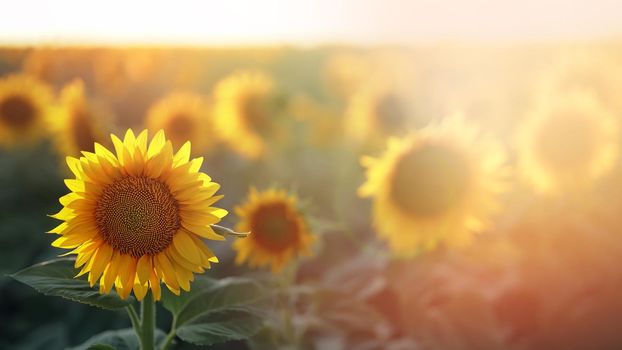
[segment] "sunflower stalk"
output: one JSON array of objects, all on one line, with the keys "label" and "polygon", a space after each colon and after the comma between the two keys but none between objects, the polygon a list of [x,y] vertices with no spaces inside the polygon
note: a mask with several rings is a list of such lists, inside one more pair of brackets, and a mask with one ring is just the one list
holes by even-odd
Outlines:
[{"label": "sunflower stalk", "polygon": [[295,348],[299,348],[299,340],[294,323],[294,317],[292,310],[294,306],[290,292],[291,288],[295,285],[298,267],[297,261],[294,261],[285,268],[279,279],[280,287],[285,298],[284,302],[281,306],[282,328],[283,333],[286,337],[287,345],[293,346]]},{"label": "sunflower stalk", "polygon": [[141,330],[138,335],[140,342],[140,350],[155,350],[155,320],[156,314],[155,303],[151,291],[149,291],[141,303],[141,324],[140,326]]}]

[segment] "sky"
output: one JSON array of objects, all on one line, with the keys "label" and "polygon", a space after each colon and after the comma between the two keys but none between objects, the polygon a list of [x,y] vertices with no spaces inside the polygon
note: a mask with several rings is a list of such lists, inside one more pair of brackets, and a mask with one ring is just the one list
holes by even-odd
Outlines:
[{"label": "sky", "polygon": [[352,0],[278,1],[204,0],[152,1],[138,0],[80,1],[70,0],[42,1],[28,0],[4,0],[0,17],[0,44],[77,44],[92,43],[115,44],[186,44],[217,45],[282,44],[306,45],[327,44],[411,44],[444,41],[489,41],[493,42],[608,39],[622,36],[622,1],[618,0],[414,0]]}]

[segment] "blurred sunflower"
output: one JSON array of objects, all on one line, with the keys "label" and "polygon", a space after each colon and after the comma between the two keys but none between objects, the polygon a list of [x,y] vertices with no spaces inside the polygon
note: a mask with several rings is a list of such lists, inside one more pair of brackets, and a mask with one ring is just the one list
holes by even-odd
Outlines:
[{"label": "blurred sunflower", "polygon": [[611,170],[615,164],[618,155],[619,139],[619,125],[614,115],[602,106],[592,94],[585,91],[576,90],[565,95],[541,101],[530,114],[522,126],[518,136],[519,164],[522,173],[527,181],[532,184],[537,191],[543,193],[556,193],[584,189]]},{"label": "blurred sunflower", "polygon": [[54,85],[58,84],[62,85],[67,84],[76,79],[80,78],[90,82],[93,75],[94,66],[92,50],[81,48],[45,48],[39,47],[28,51],[29,53],[22,63],[23,71],[27,74],[50,84]]},{"label": "blurred sunflower", "polygon": [[346,130],[354,139],[362,141],[369,144],[383,144],[389,136],[404,136],[415,126],[412,106],[410,105],[408,96],[399,89],[386,86],[374,85],[363,88],[351,97],[346,112],[345,120],[346,124]]},{"label": "blurred sunflower", "polygon": [[105,134],[107,129],[104,125],[108,118],[105,114],[104,109],[100,106],[95,105],[92,101],[88,99],[85,93],[84,84],[81,80],[75,80],[62,89],[60,96],[60,102],[56,112],[51,114],[49,120],[49,126],[56,143],[59,153],[63,155],[78,156],[81,151],[93,151],[95,142],[104,143],[106,139]]},{"label": "blurred sunflower", "polygon": [[138,84],[153,83],[154,78],[160,76],[155,73],[158,62],[155,53],[149,49],[128,49],[122,50],[108,49],[94,51],[90,57],[94,68],[93,70],[94,82],[99,90],[109,95],[123,95]]},{"label": "blurred sunflower", "polygon": [[49,107],[53,98],[51,90],[48,86],[36,79],[25,75],[13,75],[0,80],[0,145],[4,145],[8,146],[19,143],[25,143],[32,142],[42,136],[45,124],[45,120],[49,112]]},{"label": "blurred sunflower", "polygon": [[200,152],[214,143],[213,127],[210,119],[208,106],[204,98],[197,94],[189,92],[173,92],[156,102],[149,110],[147,116],[147,126],[150,131],[164,130],[174,146],[178,146],[190,139],[196,152]]},{"label": "blurred sunflower", "polygon": [[286,264],[297,256],[310,254],[310,248],[315,239],[314,235],[310,231],[305,217],[297,207],[297,197],[288,195],[284,190],[277,190],[273,189],[262,192],[252,188],[245,203],[235,208],[235,212],[241,219],[235,229],[239,231],[252,233],[245,239],[235,241],[233,247],[237,252],[236,263],[241,264],[247,261],[251,267],[271,266],[273,272],[279,272]]},{"label": "blurred sunflower", "polygon": [[339,95],[346,98],[357,92],[363,87],[371,82],[389,81],[407,86],[412,89],[412,82],[418,79],[417,67],[414,63],[418,58],[404,50],[386,49],[376,49],[371,51],[343,52],[338,52],[329,57],[323,70],[325,80],[327,81],[328,88],[332,90]]},{"label": "blurred sunflower", "polygon": [[65,254],[77,254],[75,268],[82,268],[76,277],[89,273],[88,280],[91,286],[99,281],[100,292],[109,293],[114,286],[121,297],[125,298],[133,291],[138,300],[142,300],[150,288],[157,301],[161,295],[161,280],[174,294],[179,294],[181,289],[188,291],[194,278],[193,273],[201,273],[218,259],[200,238],[219,240],[225,239],[213,231],[210,225],[219,222],[228,212],[211,206],[223,196],[213,196],[220,186],[199,170],[203,158],[190,159],[190,142],[186,142],[174,155],[171,142],[166,140],[163,130],[158,132],[149,144],[146,130],[135,136],[132,130],[128,130],[123,141],[112,135],[116,155],[99,144],[95,144],[95,153],[87,152],[79,159],[67,156],[67,162],[76,179],[64,180],[71,192],[60,199],[63,209],[51,217],[65,221],[49,232],[62,236],[51,244],[56,247],[74,250]]},{"label": "blurred sunflower", "polygon": [[369,76],[369,72],[373,71],[367,55],[357,54],[337,53],[329,58],[326,63],[323,73],[327,82],[327,86],[340,96],[347,97],[359,88]]},{"label": "blurred sunflower", "polygon": [[305,95],[300,95],[291,99],[288,108],[288,112],[297,120],[305,123],[309,126],[304,129],[307,133],[307,142],[318,148],[329,149],[335,146],[335,142],[340,141],[340,136],[342,131],[341,126],[341,121],[337,110],[322,104]]},{"label": "blurred sunflower", "polygon": [[273,98],[273,81],[266,75],[260,72],[243,71],[235,73],[225,78],[216,85],[214,93],[215,100],[214,113],[218,127],[225,141],[236,151],[242,155],[252,159],[260,157],[266,150],[266,139],[274,139],[277,128],[272,116]]},{"label": "blurred sunflower", "polygon": [[504,190],[506,171],[504,167],[505,155],[501,148],[492,140],[479,137],[477,130],[465,123],[463,119],[454,117],[437,124],[432,124],[402,139],[390,139],[387,150],[381,158],[363,157],[362,162],[367,168],[367,182],[359,188],[359,195],[373,198],[373,217],[379,236],[387,240],[392,251],[398,256],[407,257],[432,248],[441,243],[449,245],[461,245],[469,241],[474,233],[486,227],[488,216],[497,209],[497,195]]},{"label": "blurred sunflower", "polygon": [[622,104],[618,96],[620,88],[622,87],[622,69],[618,63],[616,57],[609,52],[594,50],[587,52],[573,50],[564,54],[545,72],[547,72],[542,78],[539,85],[540,93],[554,96],[571,92],[577,89],[585,90],[593,94],[602,103],[608,108],[622,109]]}]

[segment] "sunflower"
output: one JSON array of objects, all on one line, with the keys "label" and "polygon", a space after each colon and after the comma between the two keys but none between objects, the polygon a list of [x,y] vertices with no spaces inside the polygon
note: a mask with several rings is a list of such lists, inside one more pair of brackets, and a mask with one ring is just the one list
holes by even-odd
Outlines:
[{"label": "sunflower", "polygon": [[341,126],[338,110],[322,104],[305,95],[299,95],[291,99],[288,108],[289,113],[297,120],[306,124],[307,127],[305,129],[307,138],[306,141],[316,147],[323,149],[329,149],[335,146],[335,142],[340,140]]},{"label": "sunflower", "polygon": [[208,107],[203,97],[197,94],[189,92],[173,92],[159,100],[149,109],[146,122],[148,129],[153,131],[163,129],[175,147],[181,145],[187,140],[190,140],[194,147],[195,151],[199,152],[213,144],[214,137],[210,133],[213,129],[210,121]]},{"label": "sunflower", "polygon": [[619,91],[622,86],[622,69],[618,63],[617,58],[609,52],[594,50],[587,52],[572,50],[569,52],[562,54],[555,64],[550,67],[540,80],[539,93],[554,96],[571,92],[577,89],[581,89],[590,92],[608,108],[622,109],[622,104],[619,98]]},{"label": "sunflower", "polygon": [[418,74],[416,65],[413,64],[417,58],[403,50],[385,49],[378,49],[371,52],[358,52],[354,53],[338,52],[329,57],[324,67],[323,71],[324,79],[327,83],[329,88],[342,97],[348,97],[355,93],[363,87],[371,82],[389,81],[393,83],[405,84],[410,90],[413,86],[412,82],[417,79]]},{"label": "sunflower", "polygon": [[228,213],[224,210],[211,206],[223,196],[213,196],[220,186],[200,171],[202,158],[190,159],[190,142],[186,142],[174,155],[171,142],[166,140],[163,130],[158,132],[149,144],[146,130],[135,136],[132,130],[128,130],[123,141],[111,134],[116,155],[96,142],[94,153],[84,151],[80,159],[67,156],[67,162],[76,179],[64,180],[71,193],[60,198],[63,209],[51,217],[64,221],[50,232],[61,236],[52,243],[54,247],[74,249],[67,253],[77,255],[75,267],[81,269],[76,277],[87,274],[91,287],[99,281],[100,292],[109,293],[114,286],[124,300],[133,291],[138,300],[142,300],[150,288],[157,301],[161,295],[160,282],[164,283],[173,293],[179,295],[181,289],[188,291],[194,278],[193,273],[201,273],[213,263],[219,261],[201,239],[224,240],[210,228]]},{"label": "sunflower", "polygon": [[407,134],[409,130],[415,127],[414,112],[410,102],[410,98],[400,89],[383,85],[373,84],[361,89],[351,97],[347,107],[345,119],[346,125],[346,130],[350,136],[357,140],[364,141],[371,144],[380,144],[386,141],[387,138],[393,136],[403,136]]},{"label": "sunflower", "polygon": [[93,74],[93,69],[94,65],[93,58],[93,50],[81,48],[70,48],[66,47],[60,48],[45,48],[39,47],[28,51],[28,56],[23,61],[22,68],[25,73],[53,85],[59,84],[64,85],[78,78],[83,78],[89,81]]},{"label": "sunflower", "polygon": [[52,93],[48,86],[36,79],[26,75],[13,75],[0,80],[0,144],[8,145],[31,142],[42,136],[45,124],[45,120],[49,112],[49,107],[52,100]]},{"label": "sunflower", "polygon": [[57,109],[56,113],[52,113],[48,124],[55,139],[57,148],[62,155],[78,156],[82,150],[92,152],[95,142],[103,143],[106,140],[103,122],[108,118],[103,111],[103,108],[87,98],[84,88],[84,83],[80,80],[76,80],[69,84],[61,91],[60,98],[60,104]]},{"label": "sunflower", "polygon": [[338,96],[347,97],[357,90],[359,86],[363,85],[364,81],[369,78],[369,74],[372,69],[369,59],[366,55],[361,54],[337,53],[329,58],[326,63],[324,68],[323,73],[329,89],[333,90]]},{"label": "sunflower", "polygon": [[245,72],[235,73],[225,78],[216,85],[214,93],[215,104],[214,111],[217,123],[224,139],[236,151],[242,155],[252,159],[260,157],[266,150],[266,138],[273,138],[276,129],[271,110],[273,99],[273,81],[266,75],[259,72]]},{"label": "sunflower", "polygon": [[614,115],[601,105],[596,97],[587,91],[577,90],[572,92],[539,102],[527,117],[518,135],[519,165],[524,178],[540,193],[558,193],[562,191],[572,191],[588,188],[592,183],[612,170],[618,155],[619,140],[619,125]]},{"label": "sunflower", "polygon": [[486,226],[488,217],[497,207],[496,196],[504,190],[506,171],[504,167],[505,155],[501,148],[492,140],[480,137],[476,129],[466,124],[462,118],[453,117],[436,124],[432,124],[402,139],[390,139],[387,150],[381,158],[364,157],[362,162],[367,168],[367,181],[359,190],[359,195],[373,198],[373,220],[379,236],[387,240],[392,251],[398,256],[406,257],[434,247],[441,243],[448,245],[461,245],[469,241],[473,233],[480,231]]},{"label": "sunflower", "polygon": [[233,246],[237,253],[236,263],[241,264],[247,261],[251,267],[271,266],[273,272],[279,272],[290,261],[299,255],[309,255],[311,246],[314,241],[315,237],[309,230],[307,222],[304,216],[297,207],[297,197],[289,195],[284,191],[272,189],[260,193],[256,189],[251,188],[247,201],[234,209],[241,220],[236,226],[236,230],[242,232],[251,231],[250,235],[245,239],[234,242]]},{"label": "sunflower", "polygon": [[156,69],[158,61],[155,51],[148,49],[126,49],[122,50],[114,49],[104,49],[92,52],[90,58],[92,62],[93,68],[94,81],[98,89],[109,95],[123,95],[130,89],[134,88],[140,84],[146,84],[153,81],[163,73],[161,71],[156,74]]}]

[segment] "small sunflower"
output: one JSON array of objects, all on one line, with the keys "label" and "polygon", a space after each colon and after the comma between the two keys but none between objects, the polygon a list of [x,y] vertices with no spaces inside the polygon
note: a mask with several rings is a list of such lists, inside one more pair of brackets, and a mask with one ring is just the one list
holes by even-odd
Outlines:
[{"label": "small sunflower", "polygon": [[409,131],[415,127],[414,112],[408,96],[399,89],[385,86],[375,85],[363,88],[351,97],[346,112],[346,131],[355,139],[376,144],[385,142],[388,137],[406,135]]},{"label": "small sunflower", "polygon": [[57,148],[62,155],[79,156],[81,151],[93,152],[94,142],[104,143],[106,139],[105,134],[105,128],[103,124],[108,117],[104,115],[103,108],[94,104],[85,94],[84,83],[80,80],[75,80],[64,88],[60,95],[60,104],[55,113],[51,114],[51,117],[48,123],[55,139]]},{"label": "small sunflower", "polygon": [[548,94],[553,97],[560,94],[572,93],[573,90],[582,89],[592,94],[608,108],[622,109],[622,104],[619,98],[619,91],[622,86],[622,69],[618,63],[617,58],[609,52],[594,50],[587,52],[574,50],[561,55],[557,62],[548,69],[542,78],[538,87],[541,94]]},{"label": "small sunflower", "polygon": [[166,140],[163,130],[158,132],[149,144],[146,130],[135,136],[132,130],[128,130],[123,141],[112,135],[116,155],[96,142],[94,153],[84,151],[80,159],[67,156],[67,162],[76,179],[64,180],[71,193],[59,198],[64,209],[51,217],[65,221],[50,232],[61,236],[51,244],[58,248],[73,249],[66,254],[77,254],[75,268],[82,268],[76,277],[87,274],[91,287],[99,281],[100,292],[109,293],[114,286],[124,300],[133,291],[138,300],[142,300],[150,288],[157,301],[161,295],[160,282],[164,283],[173,293],[179,295],[181,289],[188,291],[194,278],[193,273],[201,273],[218,259],[201,239],[224,240],[210,228],[228,213],[224,210],[211,206],[223,196],[213,196],[220,186],[200,171],[202,158],[190,159],[190,142],[186,142],[174,155],[171,142]]},{"label": "small sunflower", "polygon": [[36,78],[53,85],[59,84],[64,85],[78,78],[83,78],[89,80],[92,76],[94,63],[93,60],[93,50],[78,48],[59,47],[59,48],[38,47],[28,51],[28,56],[22,61],[22,68],[25,73]]},{"label": "small sunflower", "polygon": [[341,121],[338,110],[322,104],[305,95],[300,95],[291,99],[288,108],[289,113],[297,120],[306,123],[307,142],[318,148],[329,149],[335,145],[335,142],[340,140],[340,136],[342,131],[341,126]]},{"label": "small sunflower", "polygon": [[91,53],[90,58],[92,62],[92,73],[94,82],[99,90],[111,96],[126,94],[129,89],[135,88],[138,84],[144,84],[153,83],[154,79],[161,76],[164,72],[160,71],[156,75],[156,68],[158,65],[158,58],[156,52],[150,49],[140,48],[142,49],[126,49],[122,50],[114,49],[108,49],[98,50]]},{"label": "small sunflower", "polygon": [[153,131],[163,129],[175,147],[181,145],[189,139],[193,145],[195,151],[199,152],[210,146],[214,142],[214,138],[210,133],[213,129],[209,116],[208,106],[204,98],[197,94],[189,92],[174,92],[157,101],[149,110],[146,121],[148,129]]},{"label": "small sunflower", "polygon": [[266,138],[273,136],[276,128],[271,112],[273,101],[273,81],[266,75],[259,72],[237,72],[225,78],[216,85],[214,93],[215,102],[214,113],[220,130],[225,141],[227,141],[234,150],[247,157],[253,159],[260,157],[266,150]]},{"label": "small sunflower", "polygon": [[418,73],[416,64],[417,58],[401,50],[387,49],[379,49],[372,52],[358,52],[354,53],[338,52],[328,58],[323,70],[323,74],[329,88],[342,97],[348,97],[355,93],[370,82],[390,81],[401,85],[405,84],[410,90],[412,87],[412,82],[417,79]]},{"label": "small sunflower", "polygon": [[561,191],[571,191],[585,188],[612,170],[619,152],[619,124],[614,115],[601,105],[592,94],[582,90],[575,91],[540,102],[527,117],[518,135],[519,165],[522,173],[539,193],[557,193]]},{"label": "small sunflower", "polygon": [[271,266],[273,272],[279,272],[286,264],[297,256],[310,254],[310,249],[315,237],[309,230],[306,219],[297,207],[297,197],[288,195],[285,191],[272,189],[262,192],[252,188],[245,203],[235,208],[235,212],[241,220],[236,227],[236,231],[251,232],[247,238],[234,242],[233,247],[237,252],[236,263],[241,264],[247,261],[251,267]]},{"label": "small sunflower", "polygon": [[484,229],[489,216],[497,207],[496,197],[505,188],[504,179],[506,172],[504,168],[505,155],[501,148],[492,140],[479,137],[477,130],[466,124],[462,118],[454,117],[437,124],[432,124],[402,139],[390,139],[386,153],[380,158],[363,158],[363,165],[367,167],[367,181],[359,190],[360,196],[373,197],[373,219],[379,235],[386,240],[397,256],[411,256],[421,251],[433,248],[441,243],[449,245],[461,245],[469,241],[473,233]]},{"label": "small sunflower", "polygon": [[45,124],[45,120],[49,112],[49,107],[53,98],[52,93],[48,86],[36,79],[26,75],[13,75],[0,80],[0,144],[9,145],[31,142],[42,136]]},{"label": "small sunflower", "polygon": [[326,63],[323,73],[329,89],[333,90],[337,94],[342,97],[346,97],[350,95],[355,91],[369,78],[369,74],[372,69],[369,59],[366,55],[361,54],[337,53],[329,58]]}]

